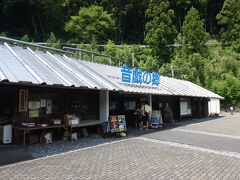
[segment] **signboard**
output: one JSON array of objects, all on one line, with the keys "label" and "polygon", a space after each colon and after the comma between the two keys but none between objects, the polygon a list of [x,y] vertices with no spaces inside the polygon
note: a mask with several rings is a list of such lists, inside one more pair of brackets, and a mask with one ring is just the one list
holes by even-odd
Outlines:
[{"label": "signboard", "polygon": [[20,89],[19,92],[19,112],[27,112],[28,110],[28,90],[26,89]]},{"label": "signboard", "polygon": [[137,68],[136,67],[132,68],[126,65],[123,65],[121,70],[122,76],[122,82],[125,83],[143,84],[148,85],[154,85],[158,86],[160,83],[160,73],[156,72],[142,71],[141,69]]},{"label": "signboard", "polygon": [[180,115],[191,115],[191,108],[189,104],[189,102],[180,102]]},{"label": "signboard", "polygon": [[118,123],[117,116],[110,116],[110,125],[111,133],[118,132]]},{"label": "signboard", "polygon": [[126,132],[127,128],[126,125],[125,115],[119,115],[118,118],[118,128],[119,132]]},{"label": "signboard", "polygon": [[52,112],[52,101],[51,100],[47,100],[46,103],[46,114],[51,114]]},{"label": "signboard", "polygon": [[110,131],[111,133],[126,132],[127,130],[126,124],[125,115],[118,115],[114,116],[110,116],[109,118],[110,124]]},{"label": "signboard", "polygon": [[162,115],[160,110],[154,110],[152,111],[151,120],[151,125],[156,125],[163,124],[162,119]]},{"label": "signboard", "polygon": [[124,102],[124,109],[127,110],[135,110],[136,108],[136,102],[134,101],[126,101],[128,102]]}]

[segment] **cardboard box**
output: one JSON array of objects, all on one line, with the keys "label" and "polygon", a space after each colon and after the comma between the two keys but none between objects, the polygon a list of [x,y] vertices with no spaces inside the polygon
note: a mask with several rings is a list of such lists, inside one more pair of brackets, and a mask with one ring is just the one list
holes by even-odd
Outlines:
[{"label": "cardboard box", "polygon": [[52,143],[52,133],[47,133],[44,135],[45,143]]},{"label": "cardboard box", "polygon": [[70,136],[71,140],[77,140],[77,132],[70,134],[71,138]]},{"label": "cardboard box", "polygon": [[69,125],[79,124],[79,118],[77,118],[75,119],[69,120]]},{"label": "cardboard box", "polygon": [[79,124],[80,121],[79,118],[74,115],[68,115],[68,114],[64,116],[64,124],[70,125]]},{"label": "cardboard box", "polygon": [[63,140],[68,140],[69,138],[69,132],[67,131],[65,131],[63,136]]}]

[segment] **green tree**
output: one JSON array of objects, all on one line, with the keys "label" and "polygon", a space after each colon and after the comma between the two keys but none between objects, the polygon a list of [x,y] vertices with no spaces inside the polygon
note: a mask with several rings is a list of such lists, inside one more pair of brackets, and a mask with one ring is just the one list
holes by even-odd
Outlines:
[{"label": "green tree", "polygon": [[22,41],[29,42],[30,42],[30,39],[28,35],[23,35],[25,36],[22,36],[20,40]]},{"label": "green tree", "polygon": [[54,34],[54,33],[51,32],[49,38],[46,42],[47,44],[48,42],[48,45],[55,48],[59,48],[60,46],[60,40],[57,40],[57,39]]},{"label": "green tree", "polygon": [[231,104],[238,105],[240,105],[240,91],[239,93],[240,85],[239,79],[240,75],[240,54],[233,51],[234,50],[223,48],[218,45],[219,46],[209,47],[210,56],[209,54],[209,61],[205,61],[205,69],[204,67],[205,75],[205,83],[207,88],[210,89],[219,94],[225,98],[222,102],[223,106],[227,106]]},{"label": "green tree", "polygon": [[[184,17],[191,7],[194,7],[200,10],[201,10],[202,14],[206,17],[207,10],[206,12],[206,10],[208,1],[211,1],[209,0],[172,0],[174,1],[170,1],[175,13],[177,20],[176,19],[177,25],[179,30],[181,30],[182,25],[184,18]],[[216,3],[217,2],[212,3],[215,5]]]},{"label": "green tree", "polygon": [[[197,10],[195,8],[191,8],[187,14],[183,23],[182,30],[182,34],[178,36],[177,40],[177,44],[179,45],[176,49],[176,54],[171,64],[175,68],[176,72],[176,76],[180,78],[189,80],[201,85],[205,85],[205,78],[204,74],[205,62],[208,61],[207,56],[208,55],[207,50],[206,43],[208,38],[208,34],[204,28],[204,24],[199,15]],[[169,68],[164,68],[167,69]]]},{"label": "green tree", "polygon": [[86,43],[92,42],[95,39],[97,43],[102,44],[102,43],[106,43],[109,38],[110,40],[112,36],[112,32],[114,32],[115,28],[115,23],[110,14],[103,10],[103,7],[93,5],[89,7],[88,8],[84,7],[80,9],[78,15],[76,16],[71,16],[71,19],[67,22],[65,26],[65,30],[71,34],[72,40],[72,41]]},{"label": "green tree", "polygon": [[205,54],[206,52],[206,43],[208,39],[209,34],[205,31],[204,24],[203,20],[201,19],[199,14],[197,10],[196,9],[192,7],[187,14],[183,23],[182,30],[181,45],[186,54],[190,54],[195,53]]},{"label": "green tree", "polygon": [[171,70],[170,66],[173,66],[175,74],[175,76],[181,79],[185,79],[198,84],[201,85],[205,85],[205,78],[204,73],[205,63],[203,62],[207,61],[207,59],[203,57],[198,53],[195,53],[187,55],[182,53],[177,53],[179,54],[176,54],[173,60],[170,64],[165,64],[160,70],[161,73],[169,75],[171,74]]},{"label": "green tree", "polygon": [[163,62],[168,62],[170,59],[171,49],[169,46],[173,45],[177,32],[175,27],[173,24],[174,12],[171,8],[170,10],[170,5],[168,1],[166,0],[151,0],[148,8],[146,11],[146,16],[148,20],[145,27],[146,31],[146,33],[145,42],[153,48],[155,53],[162,60],[159,60],[158,65],[161,66]]},{"label": "green tree", "polygon": [[239,92],[240,87],[240,83],[238,78],[233,76],[232,74],[225,74],[224,78],[225,79],[221,81],[219,80],[213,80],[212,85],[212,90],[217,93],[223,96],[224,96],[225,100],[224,98],[223,104],[224,106],[228,106],[232,104],[238,106],[240,105],[240,90]]},{"label": "green tree", "polygon": [[223,43],[223,46],[231,46],[232,48],[238,52],[240,52],[240,0],[225,0],[223,7],[219,14],[217,16],[218,23],[222,26],[221,31],[221,39]]}]

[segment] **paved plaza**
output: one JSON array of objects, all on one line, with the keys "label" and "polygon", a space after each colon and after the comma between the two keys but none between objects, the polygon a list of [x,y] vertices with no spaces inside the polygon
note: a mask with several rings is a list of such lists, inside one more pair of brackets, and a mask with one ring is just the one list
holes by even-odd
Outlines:
[{"label": "paved plaza", "polygon": [[228,116],[215,119],[195,120],[179,123],[177,127],[167,130],[163,130],[151,131],[150,133],[116,141],[101,144],[91,147],[76,150],[65,153],[24,162],[0,167],[0,179],[95,179],[175,179],[240,179],[240,148],[238,147],[240,143],[240,116]]},{"label": "paved plaza", "polygon": [[191,124],[187,124],[189,125],[182,127],[185,129],[190,130],[207,132],[212,133],[217,133],[231,135],[240,136],[240,114],[236,115],[228,115],[224,117],[219,117],[218,119],[214,119],[201,123]]}]

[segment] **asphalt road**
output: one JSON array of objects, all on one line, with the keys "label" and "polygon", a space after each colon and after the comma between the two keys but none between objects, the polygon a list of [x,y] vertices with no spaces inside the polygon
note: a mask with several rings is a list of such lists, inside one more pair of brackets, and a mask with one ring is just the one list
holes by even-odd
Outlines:
[{"label": "asphalt road", "polygon": [[153,133],[152,134],[144,135],[144,137],[154,139],[166,141],[175,142],[179,143],[184,144],[202,147],[219,150],[226,151],[228,151],[240,153],[240,136],[239,139],[238,139],[234,137],[224,137],[216,135],[211,135],[199,133],[195,131],[189,132],[187,131],[185,132],[180,129],[176,128],[176,129]]}]

